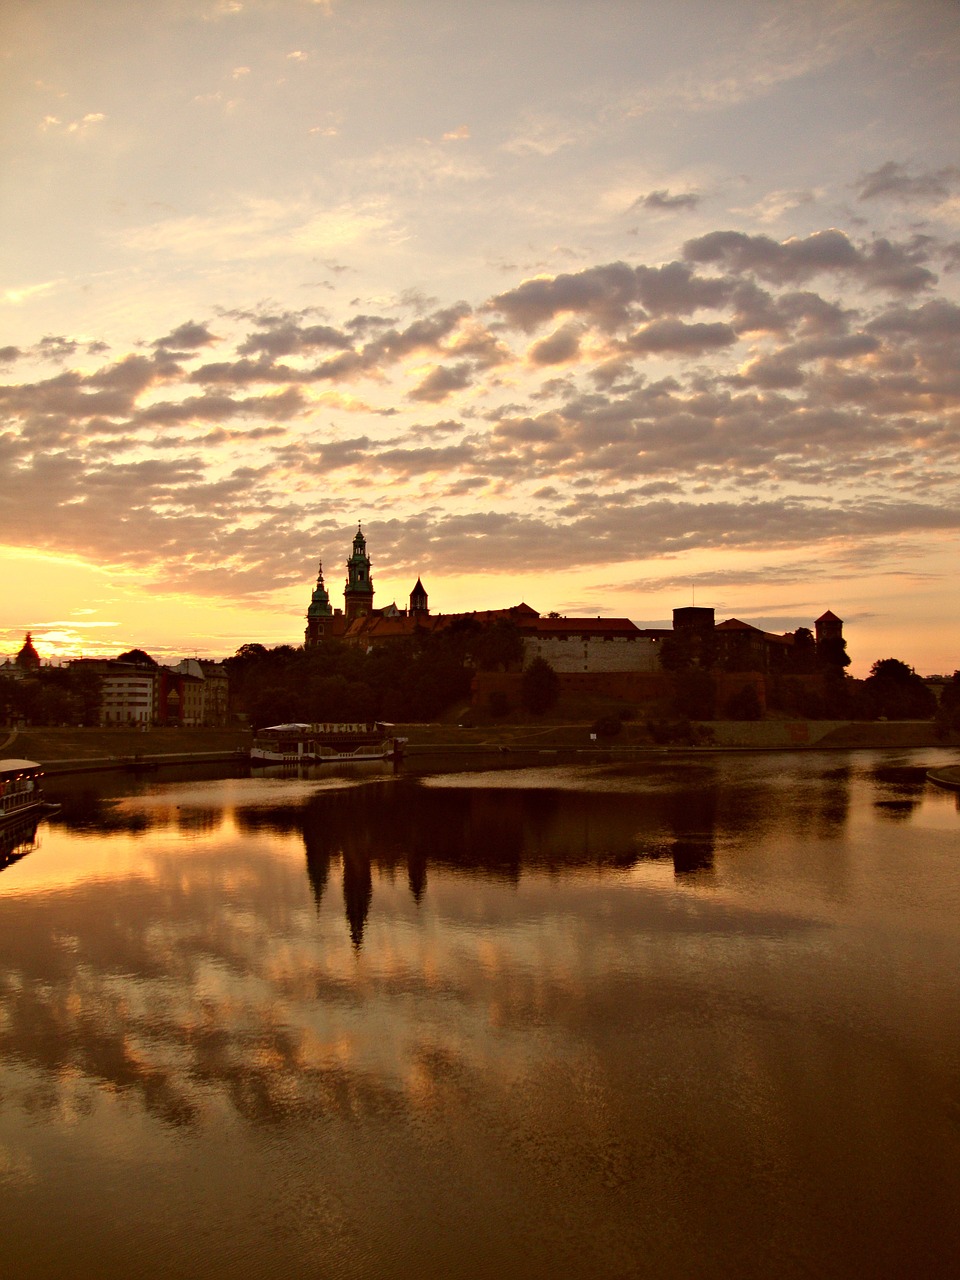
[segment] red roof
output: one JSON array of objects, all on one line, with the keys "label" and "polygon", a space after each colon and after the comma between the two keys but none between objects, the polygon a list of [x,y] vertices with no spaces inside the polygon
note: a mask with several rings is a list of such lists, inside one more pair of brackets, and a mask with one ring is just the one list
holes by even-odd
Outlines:
[{"label": "red roof", "polygon": [[715,631],[751,631],[759,634],[763,634],[760,629],[755,627],[736,618],[732,618],[716,625]]},{"label": "red roof", "polygon": [[540,617],[536,623],[536,631],[538,635],[612,635],[616,634],[639,635],[639,630],[633,622],[625,618],[548,618]]}]

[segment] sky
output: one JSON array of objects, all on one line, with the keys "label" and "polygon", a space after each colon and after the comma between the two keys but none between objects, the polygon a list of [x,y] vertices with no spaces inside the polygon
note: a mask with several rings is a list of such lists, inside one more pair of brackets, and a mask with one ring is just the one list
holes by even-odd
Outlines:
[{"label": "sky", "polygon": [[668,626],[674,607],[695,603],[777,632],[809,624],[829,607],[844,620],[854,675],[893,655],[927,674],[960,668],[960,8],[955,0],[592,0],[488,0],[483,4],[406,0],[0,0],[0,656],[15,654],[29,629],[44,661],[141,647],[161,659],[229,656],[243,643],[300,644],[319,560],[338,605],[353,533],[363,522],[378,604],[405,604],[420,575],[435,613],[513,605]]}]

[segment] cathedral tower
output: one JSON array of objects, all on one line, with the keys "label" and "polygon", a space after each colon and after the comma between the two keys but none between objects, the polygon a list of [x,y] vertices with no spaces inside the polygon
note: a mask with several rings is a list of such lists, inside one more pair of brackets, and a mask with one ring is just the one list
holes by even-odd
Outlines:
[{"label": "cathedral tower", "polygon": [[370,572],[370,560],[366,553],[366,543],[360,524],[353,540],[353,551],[346,563],[347,575],[344,594],[346,619],[349,623],[354,619],[371,613],[374,591],[372,578]]},{"label": "cathedral tower", "polygon": [[321,561],[318,567],[318,578],[307,613],[307,625],[305,635],[305,648],[318,644],[324,635],[324,619],[333,618],[333,611],[330,604],[328,592],[325,588]]}]

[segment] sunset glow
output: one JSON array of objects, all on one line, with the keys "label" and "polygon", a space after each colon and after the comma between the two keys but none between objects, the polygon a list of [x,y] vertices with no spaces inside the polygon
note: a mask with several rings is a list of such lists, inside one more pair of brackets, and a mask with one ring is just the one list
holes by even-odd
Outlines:
[{"label": "sunset glow", "polygon": [[828,607],[842,617],[856,676],[893,654],[926,674],[960,667],[956,566],[960,559],[960,168],[957,163],[960,27],[955,4],[816,0],[806,4],[663,2],[452,6],[438,0],[174,2],[52,0],[3,8],[3,279],[0,344],[0,658],[15,654],[29,629],[44,661],[142,647],[159,658],[230,655],[246,641],[299,644],[319,558],[335,605],[353,531],[362,520],[379,604],[405,603],[419,574],[436,613],[516,605],[669,626],[672,608],[692,601],[778,632],[808,625]]}]

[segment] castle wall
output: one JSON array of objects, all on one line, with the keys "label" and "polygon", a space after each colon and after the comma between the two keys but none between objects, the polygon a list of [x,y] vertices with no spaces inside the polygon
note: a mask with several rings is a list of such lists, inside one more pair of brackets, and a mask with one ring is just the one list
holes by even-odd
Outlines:
[{"label": "castle wall", "polygon": [[[580,673],[568,672],[559,674],[561,695],[567,693],[579,696],[605,698],[631,704],[651,703],[670,696],[672,686],[669,677],[660,672],[615,671]],[[472,682],[472,705],[478,709],[487,709],[490,693],[496,690],[504,693],[514,707],[520,704],[522,674],[518,672],[477,672]]]},{"label": "castle wall", "polygon": [[624,638],[618,637],[613,638],[584,636],[556,637],[530,636],[524,638],[524,666],[528,666],[535,657],[542,657],[559,674],[621,672],[637,672],[660,673],[659,642],[651,637]]}]

